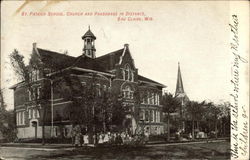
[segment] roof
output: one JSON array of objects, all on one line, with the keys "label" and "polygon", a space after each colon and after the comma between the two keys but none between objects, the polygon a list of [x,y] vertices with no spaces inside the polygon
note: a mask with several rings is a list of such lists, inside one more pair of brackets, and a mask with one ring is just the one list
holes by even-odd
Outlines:
[{"label": "roof", "polygon": [[92,37],[90,38],[96,39],[95,35],[92,33],[90,29],[82,36],[82,39],[89,37]]},{"label": "roof", "polygon": [[183,82],[182,79],[180,67],[180,63],[178,63],[178,70],[177,79],[176,88],[175,97],[179,98],[186,101],[189,101],[189,99],[184,90]]},{"label": "roof", "polygon": [[[124,48],[115,51],[93,59],[83,55],[77,57],[73,57],[65,54],[52,51],[46,50],[39,48],[37,48],[38,51],[42,61],[43,62],[47,65],[57,69],[61,69],[69,67],[76,67],[86,69],[103,72],[104,73],[110,73],[109,71],[114,69],[117,63],[118,64],[119,64],[120,58],[124,52]],[[166,87],[166,86],[162,84],[150,79],[140,75],[138,75],[138,80],[141,81],[155,84],[162,87]],[[125,51],[128,52],[128,50]]]},{"label": "roof", "polygon": [[77,57],[72,65],[72,67],[77,67],[86,69],[90,69],[92,70],[104,72],[108,73],[106,69],[105,71],[105,68],[100,65],[100,63],[97,63],[99,62],[95,60],[97,59],[93,59],[83,55],[82,55],[78,57]]},{"label": "roof", "polygon": [[114,69],[116,64],[118,64],[121,56],[122,56],[124,49],[119,49],[121,50],[117,50],[113,52],[106,54],[102,56],[98,57],[95,59],[99,65],[100,65],[106,70],[110,70]]},{"label": "roof", "polygon": [[182,79],[180,68],[180,64],[178,62],[178,72],[177,79],[176,90],[175,94],[177,95],[178,94],[185,93],[184,90]]},{"label": "roof", "polygon": [[138,80],[140,81],[152,83],[156,84],[163,87],[167,87],[166,86],[162,84],[150,79],[140,75],[138,75]]},{"label": "roof", "polygon": [[41,58],[41,61],[47,65],[53,68],[57,69],[61,69],[66,68],[73,64],[76,58],[65,54],[52,51],[46,50],[39,48],[37,48],[38,51]]}]

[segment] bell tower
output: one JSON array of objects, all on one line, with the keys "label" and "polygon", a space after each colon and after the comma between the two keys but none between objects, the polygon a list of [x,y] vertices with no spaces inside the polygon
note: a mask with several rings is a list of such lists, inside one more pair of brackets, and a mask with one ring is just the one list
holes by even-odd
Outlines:
[{"label": "bell tower", "polygon": [[87,32],[82,36],[82,38],[84,41],[83,55],[84,55],[91,58],[96,58],[95,52],[96,52],[95,46],[95,42],[96,38],[94,34],[91,32],[90,27],[89,25],[89,28]]}]

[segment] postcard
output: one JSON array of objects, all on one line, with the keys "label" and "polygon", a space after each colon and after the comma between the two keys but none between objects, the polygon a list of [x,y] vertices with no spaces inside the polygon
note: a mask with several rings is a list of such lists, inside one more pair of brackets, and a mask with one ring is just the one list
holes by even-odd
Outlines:
[{"label": "postcard", "polygon": [[0,143],[0,159],[236,159],[240,160],[249,159],[249,1],[78,1],[64,0],[42,1],[38,0],[12,1],[3,0],[1,4],[1,46]]}]

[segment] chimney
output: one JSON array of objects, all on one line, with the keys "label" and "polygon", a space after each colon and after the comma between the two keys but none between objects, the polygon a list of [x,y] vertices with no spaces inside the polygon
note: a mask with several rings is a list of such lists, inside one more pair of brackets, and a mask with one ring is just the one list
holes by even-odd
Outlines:
[{"label": "chimney", "polygon": [[32,44],[34,49],[38,48],[37,47],[37,43],[35,42]]},{"label": "chimney", "polygon": [[129,46],[130,45],[126,43],[125,45],[124,43],[124,48],[128,48]]}]

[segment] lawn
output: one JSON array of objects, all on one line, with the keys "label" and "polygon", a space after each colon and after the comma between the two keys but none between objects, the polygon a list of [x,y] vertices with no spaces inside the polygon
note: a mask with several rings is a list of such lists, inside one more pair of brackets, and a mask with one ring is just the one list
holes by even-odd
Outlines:
[{"label": "lawn", "polygon": [[183,144],[171,146],[162,146],[140,147],[125,147],[121,146],[111,147],[84,148],[80,148],[75,150],[69,151],[55,151],[49,154],[48,153],[44,154],[34,155],[26,158],[32,159],[36,158],[37,159],[66,159],[64,160],[73,159],[99,159],[122,160],[130,160],[134,159],[137,160],[166,159],[211,159],[215,160],[226,159],[230,159],[230,146],[229,142],[215,142],[213,143],[189,144]]}]

